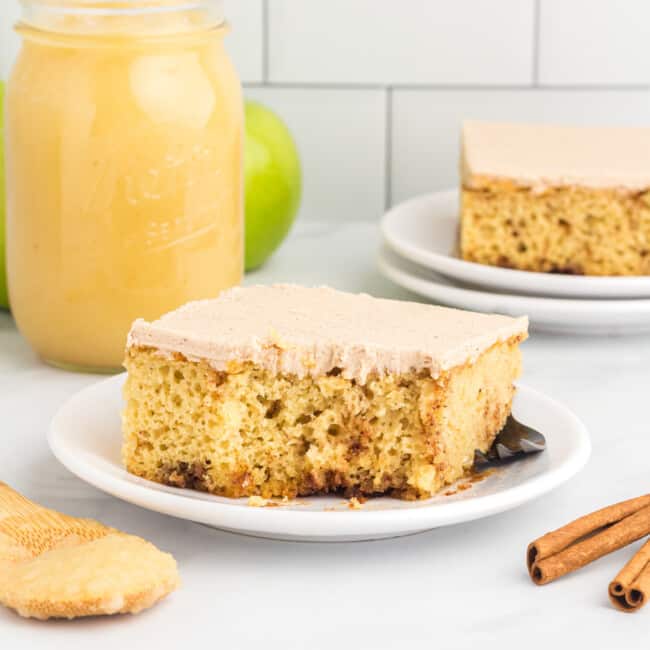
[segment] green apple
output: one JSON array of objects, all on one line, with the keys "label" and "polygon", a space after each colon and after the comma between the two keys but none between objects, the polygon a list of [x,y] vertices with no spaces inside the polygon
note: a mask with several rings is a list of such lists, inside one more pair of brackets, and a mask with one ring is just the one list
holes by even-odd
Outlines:
[{"label": "green apple", "polygon": [[277,248],[288,234],[297,212],[300,202],[302,182],[300,162],[296,146],[289,131],[281,119],[269,109],[255,102],[247,101],[245,107],[246,132],[245,137],[245,265],[247,271],[261,266]]},{"label": "green apple", "polygon": [[4,88],[4,83],[0,80],[0,308],[8,308],[9,304],[8,297],[6,271],[5,238],[5,212],[6,204],[4,178],[3,126],[4,112],[3,108]]}]

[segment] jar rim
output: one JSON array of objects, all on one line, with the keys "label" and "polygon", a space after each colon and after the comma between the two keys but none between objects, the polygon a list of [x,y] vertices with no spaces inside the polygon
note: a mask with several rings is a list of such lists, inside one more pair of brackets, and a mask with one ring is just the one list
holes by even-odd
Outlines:
[{"label": "jar rim", "polygon": [[23,35],[38,33],[44,36],[57,34],[78,38],[92,38],[97,43],[99,37],[119,37],[137,32],[140,39],[161,39],[176,35],[202,32],[226,27],[222,0],[19,0],[22,7],[22,15],[15,29]]},{"label": "jar rim", "polygon": [[203,10],[208,9],[212,16],[224,20],[222,0],[131,0],[127,2],[123,0],[19,0],[24,12],[28,12],[34,9],[64,15],[108,17],[113,16],[134,16]]}]

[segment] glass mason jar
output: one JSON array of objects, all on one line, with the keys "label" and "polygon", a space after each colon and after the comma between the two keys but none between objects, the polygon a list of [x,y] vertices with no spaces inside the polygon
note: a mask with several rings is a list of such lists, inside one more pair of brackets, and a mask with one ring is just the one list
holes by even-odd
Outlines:
[{"label": "glass mason jar", "polygon": [[224,288],[240,283],[243,270],[243,111],[240,82],[223,47],[225,27],[219,2],[176,0],[23,0],[23,18],[16,28],[22,38],[22,47],[8,82],[6,126],[7,198],[7,258],[11,307],[19,329],[42,359],[59,366],[98,371],[116,370],[121,365],[127,332],[134,318],[154,319],[190,300],[214,297]]}]

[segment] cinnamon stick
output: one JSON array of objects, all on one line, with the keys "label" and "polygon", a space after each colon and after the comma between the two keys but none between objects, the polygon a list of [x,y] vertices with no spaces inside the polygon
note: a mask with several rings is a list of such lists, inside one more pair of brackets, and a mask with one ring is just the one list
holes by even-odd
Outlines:
[{"label": "cinnamon stick", "polygon": [[622,611],[629,612],[634,612],[643,607],[650,597],[650,541],[649,539],[623,568],[609,586],[609,596],[613,605]]},{"label": "cinnamon stick", "polygon": [[546,584],[638,539],[650,534],[650,494],[612,505],[580,518],[559,529],[548,533],[530,544],[527,550],[527,566],[532,580],[539,585]]}]

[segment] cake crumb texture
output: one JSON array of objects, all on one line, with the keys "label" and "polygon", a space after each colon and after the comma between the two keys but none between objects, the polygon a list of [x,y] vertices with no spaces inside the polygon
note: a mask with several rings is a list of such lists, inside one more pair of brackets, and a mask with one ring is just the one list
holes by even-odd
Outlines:
[{"label": "cake crumb texture", "polygon": [[460,477],[472,467],[475,449],[486,451],[509,415],[514,391],[513,382],[520,373],[519,343],[525,333],[496,343],[470,362],[442,372],[434,378],[426,370],[368,375],[364,383],[344,377],[339,367],[319,376],[278,373],[250,362],[242,362],[220,372],[206,360],[190,360],[179,354],[169,356],[147,346],[129,346],[125,362],[128,372],[125,395],[123,460],[129,472],[156,482],[231,497],[275,498],[338,492],[350,497],[388,494],[409,499],[428,497]]},{"label": "cake crumb texture", "polygon": [[462,193],[460,246],[462,258],[468,261],[495,266],[531,271],[601,276],[650,275],[650,191],[634,192],[576,187],[549,188],[539,192],[502,182],[493,182],[479,189],[464,189]]}]

